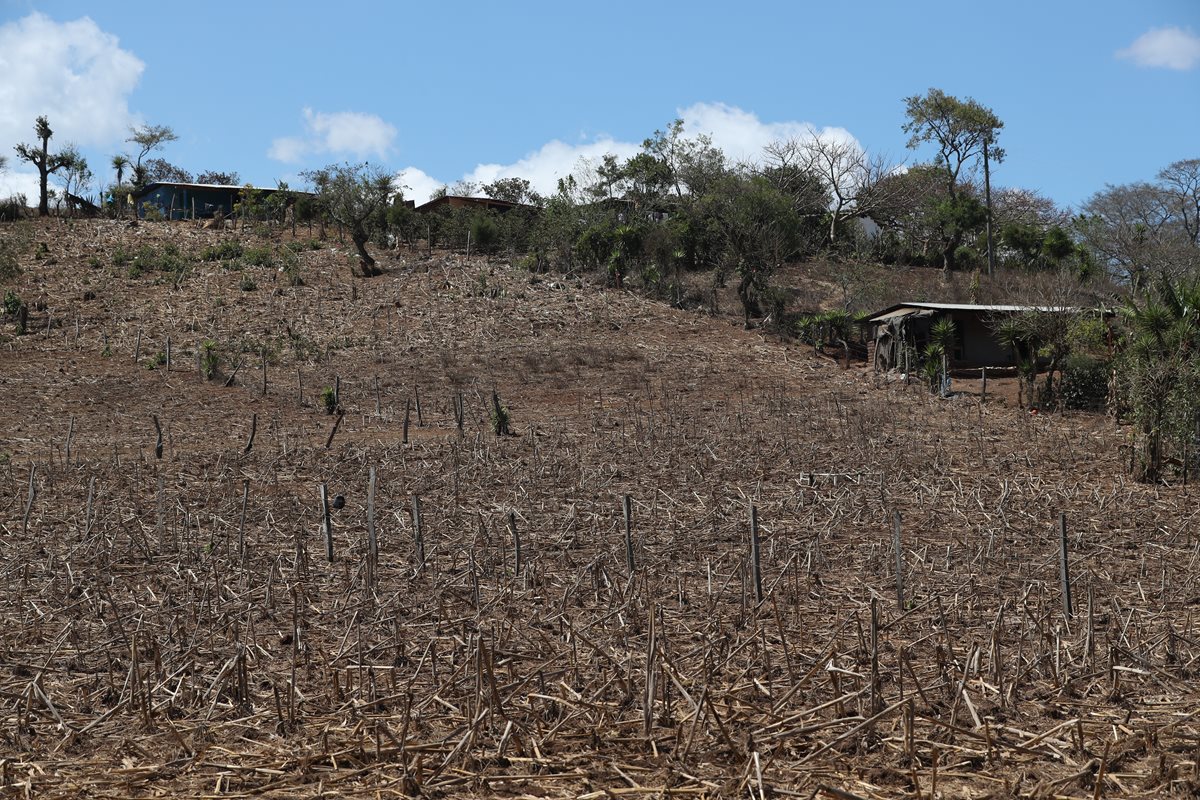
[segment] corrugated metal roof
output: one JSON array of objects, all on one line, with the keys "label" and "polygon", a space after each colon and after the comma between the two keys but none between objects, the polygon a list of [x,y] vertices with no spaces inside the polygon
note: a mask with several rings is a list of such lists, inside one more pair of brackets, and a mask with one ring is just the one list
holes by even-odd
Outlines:
[{"label": "corrugated metal roof", "polygon": [[1078,311],[1078,308],[1070,307],[1010,305],[997,305],[913,302],[906,302],[891,306],[867,318],[870,323],[912,313],[917,310],[942,311],[951,312],[955,311],[984,313],[1017,313],[1029,311],[1052,312],[1059,312]]},{"label": "corrugated metal roof", "polygon": [[[135,197],[147,194],[158,187],[171,187],[195,190],[224,190],[239,191],[243,190],[245,186],[233,185],[204,184],[168,181],[155,181],[145,185],[142,189],[133,193]],[[281,190],[274,187],[253,187],[255,191],[273,193]],[[294,195],[311,195],[312,193],[298,190],[288,189]]]}]

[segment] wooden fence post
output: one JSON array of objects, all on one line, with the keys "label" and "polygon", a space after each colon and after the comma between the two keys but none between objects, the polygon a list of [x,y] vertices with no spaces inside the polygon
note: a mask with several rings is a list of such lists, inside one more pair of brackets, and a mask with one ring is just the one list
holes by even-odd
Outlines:
[{"label": "wooden fence post", "polygon": [[1058,523],[1060,546],[1060,573],[1064,614],[1068,620],[1072,618],[1074,613],[1071,588],[1071,581],[1069,569],[1068,550],[1067,525],[1065,512],[1060,512]]},{"label": "wooden fence post", "polygon": [[322,515],[322,529],[326,552],[327,559],[330,563],[334,561],[334,548],[327,485],[321,482],[320,487],[321,513]]},{"label": "wooden fence post", "polygon": [[760,550],[758,527],[758,517],[756,505],[750,504],[750,548],[752,577],[756,603],[762,603],[764,599],[762,585]]},{"label": "wooden fence post", "polygon": [[631,527],[632,519],[632,503],[630,494],[624,494],[622,501],[622,505],[624,525],[624,535],[625,551],[627,566],[629,573],[632,576],[635,570],[634,550],[633,547]]}]

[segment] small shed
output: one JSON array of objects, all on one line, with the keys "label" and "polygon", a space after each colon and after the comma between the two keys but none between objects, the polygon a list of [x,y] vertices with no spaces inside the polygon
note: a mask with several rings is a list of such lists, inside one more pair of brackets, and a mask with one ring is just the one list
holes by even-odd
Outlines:
[{"label": "small shed", "polygon": [[915,368],[916,364],[906,364],[906,358],[919,357],[930,340],[931,329],[939,320],[947,318],[954,322],[955,342],[949,359],[951,368],[1012,367],[1019,363],[1018,354],[999,340],[995,328],[1004,317],[1028,311],[1070,312],[1077,309],[1011,305],[989,305],[907,302],[894,305],[873,314],[866,320],[869,327],[868,356],[876,371]]}]

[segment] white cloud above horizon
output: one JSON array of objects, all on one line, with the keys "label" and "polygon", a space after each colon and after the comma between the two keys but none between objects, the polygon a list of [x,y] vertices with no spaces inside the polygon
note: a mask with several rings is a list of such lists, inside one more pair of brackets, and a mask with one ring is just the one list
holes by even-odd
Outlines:
[{"label": "white cloud above horizon", "polygon": [[60,23],[36,11],[23,18],[0,24],[0,135],[0,151],[8,157],[8,169],[0,175],[0,197],[19,192],[34,197],[37,191],[37,176],[11,152],[15,144],[34,141],[34,124],[37,116],[45,115],[54,131],[54,142],[87,146],[104,146],[123,141],[138,118],[129,110],[128,101],[146,65],[132,53],[121,48],[117,37],[104,31],[89,17]]},{"label": "white cloud above horizon", "polygon": [[[438,188],[461,181],[482,185],[504,177],[519,177],[529,180],[534,189],[544,194],[554,193],[559,179],[576,172],[581,166],[598,162],[607,153],[624,160],[638,153],[642,143],[621,141],[609,136],[603,136],[571,145],[555,138],[511,164],[485,163],[479,164],[454,180],[441,180],[414,166],[408,166],[397,173],[398,182],[405,187],[405,197],[419,203],[427,201]],[[758,161],[766,144],[783,139],[800,139],[818,136],[859,146],[855,137],[842,127],[817,128],[812,123],[801,121],[764,122],[756,114],[728,104],[700,102],[677,110],[678,118],[684,120],[683,133],[689,138],[701,135],[709,136],[731,161]]]},{"label": "white cloud above horizon", "polygon": [[1189,70],[1200,64],[1200,38],[1189,29],[1185,29],[1175,26],[1150,29],[1139,37],[1128,47],[1117,51],[1116,58],[1129,60],[1141,67],[1163,68],[1181,71]]},{"label": "white cloud above horizon", "polygon": [[302,135],[276,138],[268,150],[268,157],[286,163],[297,163],[310,156],[319,155],[346,156],[357,158],[375,157],[384,158],[391,152],[397,133],[397,129],[377,115],[348,111],[326,113],[306,107],[302,111],[304,119],[304,131]]}]

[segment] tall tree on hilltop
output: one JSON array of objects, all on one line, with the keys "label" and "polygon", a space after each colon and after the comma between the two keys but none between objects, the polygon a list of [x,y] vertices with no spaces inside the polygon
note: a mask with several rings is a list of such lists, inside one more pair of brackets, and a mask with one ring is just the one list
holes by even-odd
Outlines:
[{"label": "tall tree on hilltop", "polygon": [[76,154],[69,149],[63,153],[51,154],[47,145],[54,134],[45,116],[38,116],[35,123],[35,133],[40,145],[18,144],[14,148],[19,158],[32,164],[39,170],[39,216],[49,216],[49,198],[48,179],[50,175],[69,167],[75,162]]},{"label": "tall tree on hilltop", "polygon": [[[923,143],[933,143],[937,148],[935,164],[944,170],[949,205],[960,204],[960,186],[963,170],[978,160],[983,161],[988,242],[989,271],[992,263],[990,196],[990,161],[1002,162],[1005,154],[1003,150],[994,146],[995,140],[1004,124],[993,111],[969,97],[965,102],[934,87],[924,95],[916,95],[905,98],[907,120],[902,129],[909,134],[908,147],[914,150]],[[954,265],[954,254],[963,239],[955,235],[944,241],[943,264],[944,277],[948,278]],[[970,210],[946,208],[946,215],[958,217],[970,216]]]},{"label": "tall tree on hilltop", "polygon": [[349,232],[358,254],[363,277],[373,277],[383,273],[365,247],[381,225],[386,225],[386,216],[389,200],[396,190],[393,175],[374,165],[364,163],[359,165],[332,165],[320,170],[303,173],[303,177],[316,189],[318,202],[331,218],[344,226]]},{"label": "tall tree on hilltop", "polygon": [[139,149],[133,163],[134,182],[140,187],[147,182],[148,173],[143,164],[143,159],[149,154],[157,150],[167,143],[175,141],[179,138],[169,126],[145,124],[139,127],[131,128],[131,135],[126,141],[137,145]]}]

